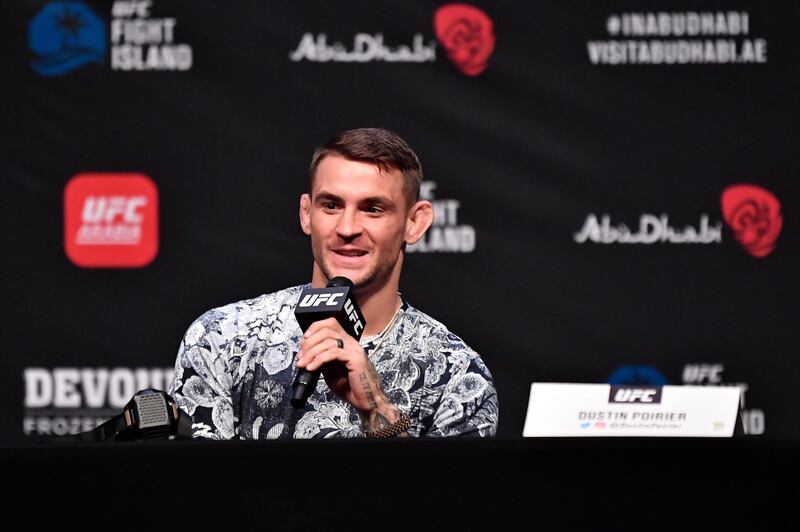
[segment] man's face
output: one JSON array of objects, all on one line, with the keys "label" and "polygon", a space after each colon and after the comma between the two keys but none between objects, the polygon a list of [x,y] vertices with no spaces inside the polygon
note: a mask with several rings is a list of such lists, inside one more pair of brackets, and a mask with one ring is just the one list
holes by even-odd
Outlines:
[{"label": "man's face", "polygon": [[328,154],[319,164],[310,195],[303,195],[300,212],[302,229],[311,237],[316,276],[323,273],[325,282],[336,276],[348,277],[357,288],[367,288],[378,290],[396,273],[398,278],[401,264],[398,260],[405,237],[408,206],[403,191],[403,175],[398,169],[382,173],[378,167],[368,163],[354,161]]}]

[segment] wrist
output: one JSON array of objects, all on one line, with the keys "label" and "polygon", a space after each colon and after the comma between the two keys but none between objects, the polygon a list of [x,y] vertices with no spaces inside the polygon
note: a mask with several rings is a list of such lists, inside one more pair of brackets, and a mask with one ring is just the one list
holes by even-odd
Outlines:
[{"label": "wrist", "polygon": [[409,415],[404,413],[401,413],[400,417],[393,423],[384,426],[375,430],[365,431],[365,437],[369,439],[378,438],[409,437],[408,431],[412,422],[411,421]]},{"label": "wrist", "polygon": [[399,408],[392,403],[387,396],[382,396],[371,401],[370,407],[366,410],[359,410],[359,415],[365,430],[370,428],[378,421],[382,419],[389,423],[394,423],[400,417],[402,413]]},{"label": "wrist", "polygon": [[393,404],[382,388],[380,379],[373,365],[367,357],[367,370],[360,373],[359,378],[362,393],[360,405],[367,405],[363,410],[354,404],[359,413],[362,423],[362,428],[366,437],[384,437],[407,436],[406,431],[410,425],[410,421],[397,406]]},{"label": "wrist", "polygon": [[[399,408],[390,402],[387,397],[380,401],[376,401],[375,406],[369,410],[359,413],[361,418],[363,431],[366,437],[387,437],[404,434],[408,427],[408,419]],[[395,434],[394,426],[400,426],[401,430]],[[391,433],[386,436],[382,435],[387,429]]]},{"label": "wrist", "polygon": [[377,414],[383,415],[385,417],[390,417],[394,421],[399,415],[400,411],[382,392],[371,398],[366,409],[357,409],[362,422],[364,422]]}]

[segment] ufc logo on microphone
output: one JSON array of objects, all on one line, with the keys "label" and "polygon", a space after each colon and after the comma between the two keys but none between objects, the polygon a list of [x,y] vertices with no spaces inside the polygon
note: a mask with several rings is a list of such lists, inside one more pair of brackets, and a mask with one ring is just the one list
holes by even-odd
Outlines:
[{"label": "ufc logo on microphone", "polygon": [[300,301],[299,306],[302,307],[317,307],[324,304],[327,306],[335,306],[339,303],[335,300],[344,294],[338,293],[323,293],[321,294],[308,294]]},{"label": "ufc logo on microphone", "polygon": [[644,388],[617,386],[612,386],[610,391],[609,400],[610,403],[649,403],[653,404],[660,403],[661,399],[661,388]]},{"label": "ufc logo on microphone", "polygon": [[363,324],[358,316],[352,303],[350,299],[345,300],[344,308],[347,313],[350,320],[354,324],[353,328],[356,335],[360,334],[361,331],[363,331]]}]

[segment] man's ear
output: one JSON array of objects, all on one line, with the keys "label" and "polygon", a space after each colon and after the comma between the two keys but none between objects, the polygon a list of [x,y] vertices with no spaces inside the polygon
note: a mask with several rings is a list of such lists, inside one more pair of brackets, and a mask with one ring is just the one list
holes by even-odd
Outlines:
[{"label": "man's ear", "polygon": [[311,233],[310,213],[311,203],[310,194],[305,193],[300,196],[299,209],[299,214],[301,229],[306,235],[310,235]]},{"label": "man's ear", "polygon": [[417,202],[410,210],[406,221],[405,236],[404,240],[406,244],[413,244],[420,240],[420,239],[431,225],[433,221],[433,210],[431,202],[426,200],[422,200]]}]

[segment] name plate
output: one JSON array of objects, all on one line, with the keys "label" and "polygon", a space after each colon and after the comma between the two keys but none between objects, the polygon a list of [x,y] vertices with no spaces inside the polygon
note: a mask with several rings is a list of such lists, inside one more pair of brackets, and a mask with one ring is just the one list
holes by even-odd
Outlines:
[{"label": "name plate", "polygon": [[735,426],[740,398],[740,389],[736,387],[688,386],[662,386],[658,387],[599,384],[532,383],[523,437],[639,436],[660,437],[732,437]]}]

